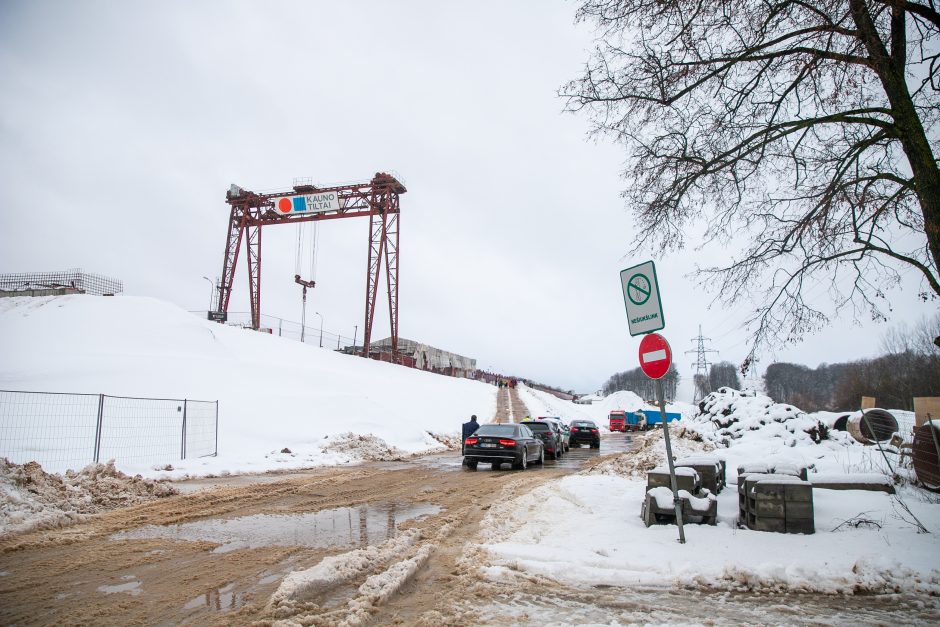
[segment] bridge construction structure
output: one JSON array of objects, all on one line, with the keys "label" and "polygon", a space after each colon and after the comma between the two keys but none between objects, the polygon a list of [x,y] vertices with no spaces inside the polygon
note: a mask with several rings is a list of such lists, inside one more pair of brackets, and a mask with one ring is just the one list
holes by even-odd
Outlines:
[{"label": "bridge construction structure", "polygon": [[369,182],[320,187],[308,182],[297,183],[289,190],[256,194],[233,184],[226,194],[226,201],[231,207],[221,277],[218,286],[219,296],[213,318],[224,322],[227,316],[240,249],[244,246],[247,265],[252,328],[259,329],[261,325],[261,294],[262,228],[267,226],[349,218],[367,217],[369,221],[369,234],[362,355],[368,357],[381,277],[384,273],[387,287],[392,355],[396,355],[398,348],[398,315],[400,195],[408,190],[394,175],[377,172]]}]

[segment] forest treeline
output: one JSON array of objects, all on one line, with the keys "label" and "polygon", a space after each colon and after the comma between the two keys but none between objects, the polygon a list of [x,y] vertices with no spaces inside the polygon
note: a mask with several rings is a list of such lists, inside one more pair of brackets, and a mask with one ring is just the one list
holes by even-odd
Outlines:
[{"label": "forest treeline", "polygon": [[[635,393],[643,399],[649,401],[656,400],[655,381],[646,376],[639,367],[627,371],[616,373],[609,378],[602,389],[604,394],[608,395],[618,391],[630,391]],[[680,377],[677,368],[673,363],[662,379],[665,399],[670,401],[676,399],[676,391]]]},{"label": "forest treeline", "polygon": [[[932,341],[940,332],[940,313],[932,319],[910,327],[902,325],[889,331],[881,341],[882,356],[843,363],[825,364],[813,368],[800,364],[779,362],[769,365],[763,378],[766,393],[776,402],[791,404],[805,411],[850,411],[859,409],[862,396],[874,397],[877,406],[894,409],[913,410],[913,397],[940,396],[940,351]],[[742,388],[736,365],[725,361],[711,365],[708,377],[697,375],[692,378],[700,397],[721,387]],[[611,376],[602,389],[606,395],[619,390],[633,391],[645,399],[654,399],[653,383],[638,368]],[[667,398],[674,398],[679,376],[674,364],[664,380]]]}]

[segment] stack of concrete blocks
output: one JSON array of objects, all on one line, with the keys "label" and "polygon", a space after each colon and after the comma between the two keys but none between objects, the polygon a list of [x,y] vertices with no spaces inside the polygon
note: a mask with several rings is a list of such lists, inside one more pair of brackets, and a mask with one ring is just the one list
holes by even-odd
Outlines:
[{"label": "stack of concrete blocks", "polygon": [[[683,522],[697,522],[714,525],[717,521],[717,498],[707,489],[703,489],[700,474],[693,467],[675,467],[677,488],[682,506]],[[667,467],[658,467],[648,472],[647,492],[641,510],[641,517],[647,527],[656,522],[675,523],[675,511],[669,471]]]},{"label": "stack of concrete blocks", "polygon": [[738,467],[739,519],[748,529],[785,533],[814,533],[813,484],[805,480],[809,469],[788,465],[749,465]]},{"label": "stack of concrete blocks", "polygon": [[676,468],[683,467],[694,468],[699,474],[703,488],[707,489],[713,494],[718,494],[726,485],[726,466],[724,461],[713,455],[703,454],[680,459],[675,462]]}]

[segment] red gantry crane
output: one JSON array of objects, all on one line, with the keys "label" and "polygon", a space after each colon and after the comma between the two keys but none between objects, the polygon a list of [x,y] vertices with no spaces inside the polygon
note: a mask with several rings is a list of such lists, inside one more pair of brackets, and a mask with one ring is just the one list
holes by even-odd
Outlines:
[{"label": "red gantry crane", "polygon": [[391,174],[376,173],[371,182],[323,187],[306,184],[294,185],[291,190],[271,193],[256,193],[232,185],[225,197],[231,209],[217,308],[213,319],[224,321],[227,317],[239,251],[244,241],[248,268],[252,327],[259,330],[261,317],[261,232],[263,226],[345,218],[368,217],[370,221],[364,330],[362,355],[368,357],[380,278],[384,264],[388,293],[392,354],[396,356],[398,343],[399,223],[400,207],[399,196],[407,191],[404,185]]}]

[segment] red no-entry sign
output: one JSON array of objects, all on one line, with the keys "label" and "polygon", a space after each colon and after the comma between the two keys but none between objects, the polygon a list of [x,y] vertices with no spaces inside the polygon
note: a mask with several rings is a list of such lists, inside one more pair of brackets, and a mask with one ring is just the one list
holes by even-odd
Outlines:
[{"label": "red no-entry sign", "polygon": [[639,358],[640,366],[644,373],[652,379],[660,379],[667,373],[671,364],[671,350],[669,345],[665,338],[655,332],[644,336],[639,347]]}]

